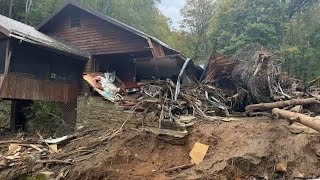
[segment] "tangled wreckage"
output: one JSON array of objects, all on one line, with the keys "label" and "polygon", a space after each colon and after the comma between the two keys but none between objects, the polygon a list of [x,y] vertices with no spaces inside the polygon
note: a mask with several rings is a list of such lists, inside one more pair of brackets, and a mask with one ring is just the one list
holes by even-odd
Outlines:
[{"label": "tangled wreckage", "polygon": [[[182,64],[179,72],[174,79],[166,78],[150,80],[156,76],[149,76],[149,80],[143,80],[139,82],[124,83],[113,73],[96,73],[85,75],[84,79],[90,84],[92,88],[106,99],[116,104],[117,107],[126,110],[143,113],[144,117],[151,113],[155,114],[154,120],[158,121],[158,125],[153,127],[146,127],[143,119],[142,122],[142,127],[152,132],[162,133],[161,129],[176,127],[181,131],[173,134],[175,135],[184,132],[193,119],[198,118],[209,121],[233,121],[232,117],[247,116],[266,116],[272,118],[284,118],[291,122],[298,122],[318,131],[320,130],[320,124],[315,119],[318,112],[316,109],[319,105],[319,90],[307,85],[303,86],[299,80],[289,78],[286,73],[281,71],[281,63],[282,59],[261,48],[258,50],[248,50],[242,53],[238,53],[232,57],[228,57],[218,52],[214,52],[206,65],[205,69],[201,69],[194,64],[192,60],[180,58],[177,64]],[[158,67],[156,69],[159,71],[164,68]],[[171,127],[165,124],[176,124]],[[184,138],[187,133],[182,133]],[[162,131],[166,133],[169,131]]]},{"label": "tangled wreckage", "polygon": [[[1,177],[10,177],[14,178],[37,171],[48,177],[54,176],[58,179],[84,179],[108,177],[112,178],[147,177],[155,177],[149,174],[135,174],[136,168],[130,166],[127,162],[136,160],[145,162],[145,166],[154,166],[155,161],[141,160],[144,156],[153,159],[148,149],[150,139],[141,139],[142,149],[130,149],[139,153],[129,157],[123,165],[127,168],[121,167],[121,163],[112,166],[116,171],[100,168],[99,163],[113,164],[113,158],[119,159],[118,155],[112,156],[112,147],[131,136],[133,142],[140,132],[150,133],[163,138],[170,143],[166,144],[162,149],[172,153],[163,154],[164,158],[173,155],[176,161],[170,163],[170,168],[163,168],[159,160],[160,173],[171,175],[180,174],[174,178],[182,179],[192,176],[192,171],[182,171],[196,167],[198,171],[204,172],[209,171],[213,177],[221,179],[258,177],[268,179],[268,171],[272,171],[273,177],[286,177],[288,163],[301,158],[286,151],[287,157],[278,154],[274,162],[272,153],[265,155],[268,148],[257,148],[257,143],[261,143],[258,138],[249,134],[253,132],[243,133],[251,137],[244,136],[242,140],[236,138],[237,134],[229,134],[228,127],[232,131],[253,131],[248,126],[252,126],[250,122],[241,123],[238,117],[257,116],[263,116],[273,119],[282,118],[286,119],[291,123],[300,123],[316,131],[320,131],[320,122],[317,116],[319,112],[319,89],[311,86],[317,81],[311,81],[305,86],[298,80],[289,78],[285,73],[281,72],[281,59],[263,50],[254,50],[228,57],[217,52],[213,53],[203,71],[189,59],[180,58],[176,64],[182,64],[177,74],[170,73],[171,78],[166,77],[154,79],[154,75],[138,82],[122,82],[114,72],[88,74],[83,77],[97,93],[106,99],[105,104],[113,103],[116,108],[129,113],[127,118],[122,122],[120,128],[101,132],[97,128],[81,130],[81,126],[75,133],[55,139],[44,139],[40,134],[38,139],[0,141],[0,145],[8,146],[9,150],[0,157],[0,169],[5,170]],[[181,159],[186,159],[186,154],[179,151],[173,152],[177,147],[169,145],[171,143],[183,143],[186,136],[201,140],[210,144],[211,138],[198,132],[209,130],[213,127],[198,124],[194,131],[195,122],[200,120],[211,122],[236,122],[237,124],[229,123],[225,126],[217,126],[211,133],[220,133],[221,144],[215,143],[221,150],[219,157],[220,161],[216,162],[216,158],[207,158],[206,163],[200,163],[210,154],[208,145],[196,142],[188,155],[191,157],[191,163]],[[258,128],[267,141],[258,146],[268,147],[274,137],[278,136],[277,132],[269,123],[264,124],[253,124],[253,128]],[[134,132],[125,132],[124,128],[137,113],[139,116],[140,125],[136,126]],[[234,141],[243,142],[236,145],[243,148],[240,153],[227,153],[229,142],[234,148]],[[290,172],[290,177],[311,179],[317,177],[295,172]],[[319,154],[317,147],[308,139],[303,139],[305,146],[309,146]],[[262,159],[270,156],[270,164],[266,164],[261,160],[254,160],[253,157]],[[85,161],[90,160],[100,162],[87,168]],[[307,162],[309,167],[314,162],[309,159],[298,167],[302,167]],[[241,147],[246,139],[255,142]],[[289,138],[288,144],[280,144],[287,147],[294,148]],[[120,176],[114,174],[121,174],[119,168],[129,169]],[[121,145],[118,153],[127,153]],[[33,162],[32,166],[28,169],[27,162]],[[281,138],[273,143],[283,143]],[[242,169],[245,162],[249,169]],[[296,149],[294,153],[301,153],[301,149]],[[257,169],[256,165],[261,165],[264,169]],[[117,136],[123,137],[115,141],[112,141]],[[301,141],[302,136],[297,136],[297,141]],[[113,146],[108,146],[110,141],[114,142]],[[235,168],[239,168],[231,171],[227,168]],[[234,171],[245,174],[230,173]],[[107,150],[110,156],[104,155]],[[75,163],[79,166],[80,170],[76,168]],[[253,154],[246,159],[247,154]],[[130,146],[124,145],[126,150]],[[162,158],[163,163],[168,160]],[[162,69],[157,67],[159,73]],[[223,169],[225,173],[219,174]],[[308,154],[308,158],[314,158]],[[230,160],[232,165],[228,166]],[[305,170],[304,172],[315,172]]]},{"label": "tangled wreckage", "polygon": [[[116,20],[82,6],[75,2],[68,2],[37,29],[5,17],[1,16],[0,41],[3,37],[1,53],[3,76],[0,75],[0,99],[16,101],[22,100],[22,104],[16,104],[12,127],[21,127],[25,123],[15,124],[16,120],[23,121],[18,110],[25,105],[23,101],[43,101],[59,103],[64,111],[62,122],[75,127],[77,112],[88,113],[89,121],[99,121],[93,126],[83,123],[71,134],[61,137],[47,138],[39,132],[36,137],[29,137],[22,133],[15,134],[15,138],[5,136],[1,128],[0,155],[0,179],[14,179],[26,175],[38,173],[56,179],[164,179],[164,175],[174,179],[269,179],[267,175],[280,178],[291,177],[298,179],[312,179],[320,176],[319,171],[320,144],[318,132],[320,132],[320,78],[304,83],[291,77],[281,69],[284,59],[261,47],[246,48],[230,57],[218,52],[213,52],[204,69],[159,40]],[[86,99],[89,92],[98,96],[100,106],[96,107],[97,102],[89,103],[82,110],[77,99],[80,91],[84,94]],[[288,130],[288,124],[300,125],[299,129]],[[57,37],[68,44],[54,40],[51,36]],[[285,119],[290,123],[274,120],[279,118]],[[80,81],[82,73],[84,81],[85,85]],[[22,29],[27,32],[21,34]]]}]

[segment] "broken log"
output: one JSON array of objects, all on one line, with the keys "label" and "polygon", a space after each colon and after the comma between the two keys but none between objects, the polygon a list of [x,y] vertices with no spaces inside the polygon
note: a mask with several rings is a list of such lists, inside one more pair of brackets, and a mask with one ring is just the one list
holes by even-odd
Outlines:
[{"label": "broken log", "polygon": [[186,164],[178,166],[164,170],[166,171],[164,172],[168,172],[166,173],[170,172],[182,170],[188,169],[196,165],[195,163],[188,163],[190,164]]},{"label": "broken log", "polygon": [[300,105],[298,105],[290,109],[291,112],[301,113],[303,109],[304,108]]},{"label": "broken log", "polygon": [[140,130],[154,134],[158,135],[162,135],[169,136],[177,138],[183,138],[188,135],[188,131],[184,130],[186,131],[178,131],[167,129],[161,129],[150,127],[142,127],[144,128],[139,128]]},{"label": "broken log", "polygon": [[320,101],[315,98],[308,98],[306,99],[294,99],[286,101],[282,101],[271,103],[264,103],[249,105],[245,108],[247,114],[253,111],[258,110],[266,110],[276,108],[282,108],[288,106],[304,105],[311,104],[316,104],[320,103]]},{"label": "broken log", "polygon": [[272,114],[276,116],[277,118],[280,117],[284,118],[290,121],[291,122],[296,122],[300,123],[317,131],[320,132],[320,120],[314,117],[310,117],[310,116],[299,113],[292,112],[287,110],[283,110],[278,108],[274,108],[272,111]]}]

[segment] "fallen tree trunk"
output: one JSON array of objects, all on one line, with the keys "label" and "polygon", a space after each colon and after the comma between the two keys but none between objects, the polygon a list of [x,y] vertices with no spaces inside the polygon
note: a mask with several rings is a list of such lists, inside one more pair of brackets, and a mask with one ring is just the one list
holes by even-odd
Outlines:
[{"label": "fallen tree trunk", "polygon": [[320,101],[315,98],[308,98],[306,99],[294,99],[286,101],[282,101],[271,103],[264,103],[249,105],[245,108],[247,114],[255,110],[266,110],[276,108],[280,108],[288,106],[304,105],[311,104],[316,104]]},{"label": "fallen tree trunk", "polygon": [[300,123],[317,131],[320,132],[320,119],[319,119],[302,114],[293,112],[287,110],[283,110],[278,108],[274,108],[271,113],[277,117],[281,117],[286,119],[290,121],[291,122],[296,122]]}]

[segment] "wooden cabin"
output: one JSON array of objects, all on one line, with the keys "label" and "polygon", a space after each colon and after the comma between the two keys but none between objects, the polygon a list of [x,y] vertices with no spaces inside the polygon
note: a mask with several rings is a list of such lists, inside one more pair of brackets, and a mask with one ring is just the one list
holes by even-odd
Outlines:
[{"label": "wooden cabin", "polygon": [[[75,110],[77,102],[77,97],[79,92],[82,73],[89,56],[76,49],[64,44],[38,31],[32,27],[4,16],[0,15],[0,99],[13,100],[13,106],[18,110],[17,103],[23,101],[47,101],[60,103],[64,108],[66,121],[70,123],[74,123],[76,118]],[[13,115],[18,115],[14,111]],[[16,121],[12,120],[13,124]]]},{"label": "wooden cabin", "polygon": [[58,10],[46,20],[38,27],[38,30],[48,35],[62,40],[73,46],[77,47],[82,51],[89,53],[91,57],[86,66],[85,73],[96,72],[116,71],[117,76],[123,81],[134,81],[137,75],[135,62],[140,61],[149,61],[151,64],[151,59],[161,60],[168,56],[178,54],[178,52],[156,38],[142,32],[119,21],[83,6],[73,1],[68,1],[65,5]]}]

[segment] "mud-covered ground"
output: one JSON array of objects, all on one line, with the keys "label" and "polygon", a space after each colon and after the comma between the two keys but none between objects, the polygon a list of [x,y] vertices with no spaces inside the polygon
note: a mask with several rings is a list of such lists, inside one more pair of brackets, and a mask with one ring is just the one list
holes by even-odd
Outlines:
[{"label": "mud-covered ground", "polygon": [[[57,177],[60,172],[68,172],[64,180],[71,180],[139,179],[154,179],[158,180],[175,179],[234,179],[238,180],[245,179],[294,179],[301,178],[310,179],[320,177],[320,134],[310,129],[296,124],[290,125],[284,120],[270,120],[266,118],[239,118],[235,121],[227,122],[205,122],[198,119],[196,124],[189,129],[189,135],[183,139],[176,139],[154,135],[149,133],[139,131],[137,127],[141,117],[137,116],[129,116],[129,114],[114,110],[103,102],[91,103],[87,106],[80,106],[83,120],[77,126],[82,126],[83,130],[96,129],[93,133],[59,146],[64,154],[92,145],[102,136],[119,128],[124,121],[130,117],[123,131],[108,142],[94,148],[94,153],[73,165],[61,165],[45,167],[45,170],[56,173],[51,177]],[[210,146],[203,162],[196,166],[185,170],[168,173],[164,170],[177,166],[190,163],[189,153],[197,141]],[[0,172],[0,177],[11,177],[15,174],[15,170]],[[275,167],[278,163],[286,167],[286,173],[278,173]],[[29,175],[38,173],[34,172]]]},{"label": "mud-covered ground", "polygon": [[[182,140],[175,140],[159,137],[132,129],[127,129],[117,137],[112,140],[108,145],[100,149],[97,155],[74,166],[70,167],[70,171],[67,179],[248,179],[258,177],[268,179],[293,179],[297,177],[313,178],[320,177],[320,136],[309,129],[298,127],[288,127],[287,121],[278,121],[255,118],[250,119],[239,119],[239,121],[224,123],[210,123],[200,122],[190,129],[190,135],[186,138]],[[173,167],[185,164],[190,162],[189,154],[195,142],[200,142],[209,145],[210,147],[204,160],[201,164],[186,170],[169,174],[165,173],[164,170]],[[287,166],[287,173],[282,174],[276,172],[275,167],[276,163],[281,163]],[[82,145],[86,143],[86,138],[72,145],[73,146],[78,143]]]}]

